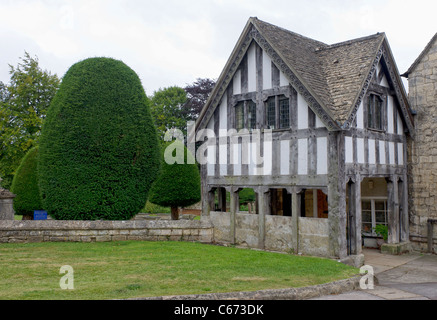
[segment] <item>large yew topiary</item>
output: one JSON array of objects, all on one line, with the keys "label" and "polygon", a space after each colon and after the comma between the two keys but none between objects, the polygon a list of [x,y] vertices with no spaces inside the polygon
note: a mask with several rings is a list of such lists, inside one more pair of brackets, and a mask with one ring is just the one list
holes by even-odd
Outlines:
[{"label": "large yew topiary", "polygon": [[38,151],[38,147],[34,147],[27,152],[16,171],[16,172],[12,181],[11,190],[16,196],[14,199],[13,204],[14,210],[16,215],[22,215],[24,220],[33,219],[33,214],[34,210],[39,210],[43,209],[41,201],[39,188],[38,185],[37,169]]},{"label": "large yew topiary", "polygon": [[143,208],[146,202],[149,190],[159,171],[160,161],[160,154],[156,131],[149,110],[149,102],[137,74],[122,62],[109,58],[91,58],[74,64],[67,72],[58,91],[51,104],[41,133],[38,165],[41,196],[45,208],[53,218],[63,220],[126,220],[131,218]]},{"label": "large yew topiary", "polygon": [[194,162],[194,158],[181,141],[177,140],[170,144],[165,144],[162,151],[162,163],[160,175],[151,188],[149,200],[152,203],[167,207],[171,207],[171,216],[173,220],[179,219],[178,211],[178,207],[185,207],[199,202],[201,198],[201,194],[200,175],[198,167]]}]

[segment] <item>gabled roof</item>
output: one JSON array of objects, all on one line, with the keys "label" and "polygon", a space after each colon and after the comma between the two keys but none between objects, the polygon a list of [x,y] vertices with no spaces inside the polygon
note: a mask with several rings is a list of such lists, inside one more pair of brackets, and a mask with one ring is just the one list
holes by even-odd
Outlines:
[{"label": "gabled roof", "polygon": [[414,70],[421,61],[422,60],[424,56],[426,56],[431,48],[434,44],[437,39],[437,32],[432,38],[424,49],[418,57],[410,67],[402,76],[408,78],[409,74],[414,71]]},{"label": "gabled roof", "polygon": [[[215,87],[196,124],[196,128],[205,125],[205,117],[209,119],[212,113],[206,111],[212,104],[214,109],[218,103],[219,95],[224,93],[225,87],[233,77],[239,57],[245,54],[248,46],[248,41],[253,39],[271,56],[272,60],[284,74],[299,93],[303,95],[313,110],[330,130],[348,129],[356,112],[378,63],[384,51],[390,66],[395,64],[384,33],[380,33],[366,37],[330,45],[303,36],[255,18],[250,18]],[[397,92],[408,113],[409,109],[408,103],[403,85],[396,72],[392,72],[393,81],[400,82]],[[412,122],[407,124],[408,129],[412,129]]]},{"label": "gabled roof", "polygon": [[301,76],[303,83],[309,87],[313,95],[330,114],[337,123],[342,124],[347,120],[351,105],[355,102],[357,96],[370,70],[382,41],[385,37],[384,33],[331,45],[308,38],[254,18],[254,23],[269,42],[283,57],[285,62]]},{"label": "gabled roof", "polygon": [[385,37],[383,33],[370,36],[332,45],[331,45],[315,52],[321,62],[324,73],[323,74],[326,80],[326,89],[329,93],[331,101],[327,101],[326,106],[335,115],[335,120],[343,124],[348,118],[352,107],[357,101],[358,96],[370,72],[376,57],[378,51]]}]

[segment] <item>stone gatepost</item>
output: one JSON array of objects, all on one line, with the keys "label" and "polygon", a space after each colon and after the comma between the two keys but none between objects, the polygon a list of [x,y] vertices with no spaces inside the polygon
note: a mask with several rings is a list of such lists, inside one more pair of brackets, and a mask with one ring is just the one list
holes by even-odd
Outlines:
[{"label": "stone gatepost", "polygon": [[16,196],[16,195],[5,189],[0,189],[0,220],[14,220],[13,200]]}]

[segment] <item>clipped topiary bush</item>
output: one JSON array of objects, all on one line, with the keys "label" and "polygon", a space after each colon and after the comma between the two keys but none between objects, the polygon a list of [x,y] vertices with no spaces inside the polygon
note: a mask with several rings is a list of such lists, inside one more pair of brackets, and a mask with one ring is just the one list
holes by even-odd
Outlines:
[{"label": "clipped topiary bush", "polygon": [[156,131],[150,114],[149,103],[139,78],[135,72],[122,62],[109,58],[90,58],[75,64],[65,74],[60,87],[51,104],[41,133],[38,168],[41,197],[45,208],[53,218],[61,220],[126,220],[131,218],[141,210],[145,205],[150,187],[159,173],[160,159],[160,151]]},{"label": "clipped topiary bush", "polygon": [[16,196],[13,202],[13,205],[16,215],[23,215],[23,220],[29,220],[33,219],[33,214],[34,210],[39,210],[43,209],[41,201],[39,188],[38,185],[37,169],[38,151],[38,147],[34,147],[29,150],[23,158],[16,172],[12,181],[11,190]]},{"label": "clipped topiary bush", "polygon": [[[181,141],[177,140],[174,142],[165,144],[162,151],[162,163],[160,175],[151,188],[149,202],[166,207],[171,207],[171,215],[173,220],[179,219],[178,207],[185,207],[199,202],[201,198],[201,194],[200,175],[198,167],[194,162],[194,158]],[[171,163],[173,159],[176,163]]]}]

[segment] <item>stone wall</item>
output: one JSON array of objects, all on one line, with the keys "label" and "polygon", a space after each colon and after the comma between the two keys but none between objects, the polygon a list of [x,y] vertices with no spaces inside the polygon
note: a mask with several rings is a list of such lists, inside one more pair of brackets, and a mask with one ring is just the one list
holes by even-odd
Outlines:
[{"label": "stone wall", "polygon": [[144,221],[64,221],[47,220],[43,221],[0,221],[0,243],[14,243],[43,242],[47,241],[54,242],[99,242],[132,240],[155,241],[197,241],[205,243],[211,243],[213,239],[213,229],[210,223],[203,221],[180,220],[176,221],[168,220]]},{"label": "stone wall", "polygon": [[[263,239],[259,239],[261,234],[259,221],[260,217],[258,214],[251,214],[240,212],[235,213],[235,224],[232,223],[232,215],[228,212],[217,212],[211,211],[209,219],[203,217],[204,221],[210,221],[214,229],[213,242],[224,244],[234,244],[240,246],[246,246],[252,248],[259,248],[262,242],[263,249],[284,252],[290,252],[294,251],[294,222],[292,217],[284,216],[266,215],[265,219]],[[328,219],[318,218],[307,218],[299,217],[298,228],[298,252],[306,255],[321,256],[326,257],[329,250],[329,236]],[[233,233],[231,228],[235,228],[235,242],[232,237]]]},{"label": "stone wall", "polygon": [[[409,98],[411,107],[417,114],[415,117],[415,140],[409,142],[408,156],[409,158],[409,199],[410,221],[410,238],[417,249],[422,249],[426,246],[427,226],[427,222],[428,218],[437,218],[437,41],[434,42],[429,49],[413,70],[408,74],[409,92]],[[437,231],[434,228],[434,235]],[[425,243],[418,242],[423,240]]]},{"label": "stone wall", "polygon": [[286,252],[290,252],[293,247],[293,222],[292,217],[288,216],[278,216],[266,215],[265,232],[265,247],[271,250]]},{"label": "stone wall", "polygon": [[306,255],[319,256],[326,256],[329,251],[329,230],[328,219],[318,218],[309,218],[299,217],[299,252],[300,252]]},{"label": "stone wall", "polygon": [[235,221],[235,240],[236,244],[240,245],[244,245],[253,248],[259,247],[259,215],[255,214],[243,213],[240,212],[236,214]]},{"label": "stone wall", "polygon": [[[231,216],[229,212],[219,212],[211,211],[210,215],[210,219],[209,219],[214,227],[214,240],[220,243],[233,243],[233,239],[231,239]],[[202,219],[206,220],[205,218]]]},{"label": "stone wall", "polygon": [[[161,220],[99,221],[60,221],[52,220],[34,221],[30,220],[24,221],[0,221],[0,243],[64,242],[101,242],[135,240],[142,241],[198,241],[204,243],[217,243],[226,244],[233,243],[231,217],[230,213],[222,212],[211,212],[210,219],[194,220]],[[328,233],[327,219],[310,218],[299,218],[299,252],[304,254],[325,256],[328,249]],[[273,216],[267,215],[265,224],[264,245],[265,250],[288,252],[292,249],[293,221],[291,217]],[[235,244],[255,248],[259,247],[259,215],[238,212],[235,216]]]}]

